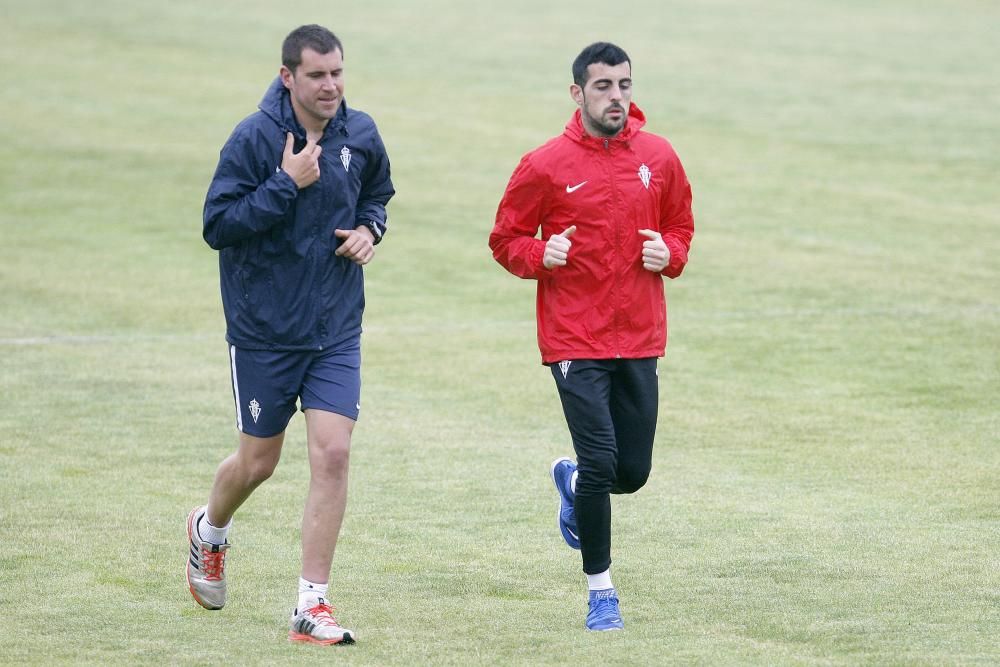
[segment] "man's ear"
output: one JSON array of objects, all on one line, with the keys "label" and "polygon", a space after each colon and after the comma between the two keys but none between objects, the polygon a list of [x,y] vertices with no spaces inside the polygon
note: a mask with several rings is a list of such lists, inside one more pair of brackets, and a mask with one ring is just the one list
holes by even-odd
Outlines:
[{"label": "man's ear", "polygon": [[578,106],[583,106],[584,102],[584,97],[582,88],[578,85],[574,83],[570,87],[570,94],[572,98]]},{"label": "man's ear", "polygon": [[282,65],[279,71],[279,75],[281,78],[283,83],[286,88],[290,89],[293,82],[293,74],[286,66]]}]

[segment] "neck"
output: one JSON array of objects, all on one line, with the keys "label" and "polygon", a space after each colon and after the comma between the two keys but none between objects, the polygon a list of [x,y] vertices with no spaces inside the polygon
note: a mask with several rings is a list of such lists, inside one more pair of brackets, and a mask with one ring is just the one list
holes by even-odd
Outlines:
[{"label": "neck", "polygon": [[318,118],[306,112],[300,108],[292,96],[292,105],[294,114],[296,119],[306,132],[308,137],[314,138],[318,139],[323,133],[330,120],[323,118]]}]

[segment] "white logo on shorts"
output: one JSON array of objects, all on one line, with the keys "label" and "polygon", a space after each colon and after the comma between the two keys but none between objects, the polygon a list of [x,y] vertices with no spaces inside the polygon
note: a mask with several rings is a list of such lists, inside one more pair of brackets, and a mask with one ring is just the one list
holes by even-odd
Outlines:
[{"label": "white logo on shorts", "polygon": [[260,405],[254,397],[249,404],[250,413],[255,423],[257,423],[261,410]]},{"label": "white logo on shorts", "polygon": [[564,378],[564,380],[567,376],[571,361],[567,360],[559,362],[559,367],[561,371]]}]

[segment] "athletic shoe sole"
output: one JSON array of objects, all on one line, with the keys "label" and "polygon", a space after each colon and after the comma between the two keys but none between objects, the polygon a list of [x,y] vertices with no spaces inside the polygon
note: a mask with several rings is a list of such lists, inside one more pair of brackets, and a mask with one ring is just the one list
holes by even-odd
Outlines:
[{"label": "athletic shoe sole", "polygon": [[306,643],[325,646],[336,645],[351,645],[355,643],[355,639],[350,631],[345,632],[343,637],[326,640],[316,639],[310,635],[298,633],[290,630],[288,634],[288,641],[299,643]]}]

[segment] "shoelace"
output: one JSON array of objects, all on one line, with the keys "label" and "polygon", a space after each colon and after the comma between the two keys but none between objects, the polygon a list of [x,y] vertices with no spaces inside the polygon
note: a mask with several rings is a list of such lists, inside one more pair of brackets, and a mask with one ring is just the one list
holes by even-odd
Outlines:
[{"label": "shoelace", "polygon": [[206,580],[213,581],[221,580],[224,567],[225,551],[221,551],[213,552],[210,547],[202,547],[202,567]]},{"label": "shoelace", "polygon": [[609,616],[617,616],[618,614],[616,606],[617,601],[613,598],[598,598],[595,602],[592,614],[597,617],[602,618]]},{"label": "shoelace", "polygon": [[315,606],[308,609],[305,613],[313,617],[315,623],[320,626],[329,626],[340,627],[338,622],[332,615],[334,608],[324,603],[320,603]]}]

